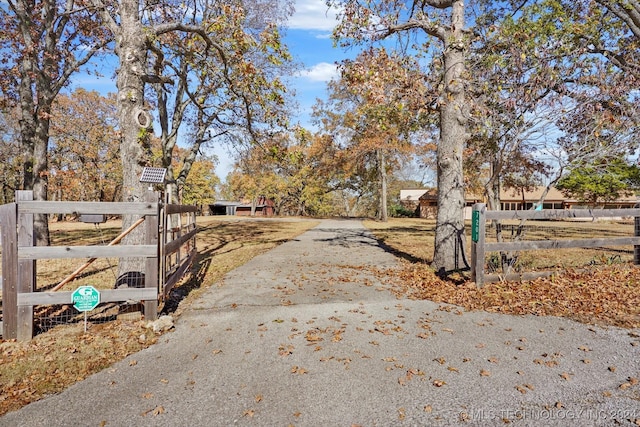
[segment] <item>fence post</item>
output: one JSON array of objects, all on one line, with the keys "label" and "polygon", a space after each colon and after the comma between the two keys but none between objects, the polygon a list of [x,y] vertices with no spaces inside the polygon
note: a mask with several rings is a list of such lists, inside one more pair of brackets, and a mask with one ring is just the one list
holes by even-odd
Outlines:
[{"label": "fence post", "polygon": [[[156,251],[156,257],[146,259],[145,264],[145,288],[156,288],[156,300],[144,300],[144,315],[146,320],[153,320],[157,319],[158,309],[158,290],[159,276],[158,265],[159,259]],[[147,216],[145,219],[145,234],[146,244],[158,246],[158,216],[160,213],[158,208],[156,216]],[[157,193],[149,191],[145,197],[145,201],[159,205],[159,199]]]},{"label": "fence post", "polygon": [[471,235],[472,239],[471,264],[471,279],[476,283],[477,287],[482,287],[484,283],[484,272],[485,252],[484,247],[485,243],[486,213],[486,205],[482,203],[477,203],[473,205],[472,212],[472,231]]},{"label": "fence post", "polygon": [[[636,216],[635,218],[634,216],[634,236],[636,237],[640,237],[640,217]],[[640,245],[634,245],[634,264],[636,265],[640,265]]]},{"label": "fence post", "polygon": [[18,280],[17,247],[17,207],[16,203],[13,203],[0,206],[0,245],[2,249],[2,329],[2,336],[5,340],[17,338],[17,295],[18,291],[17,286]]},{"label": "fence post", "polygon": [[[18,294],[23,293],[30,293],[35,291],[35,282],[36,264],[35,260],[22,260],[18,258],[17,286]],[[17,341],[23,341],[31,340],[33,337],[33,305],[18,306],[17,327]],[[34,233],[34,214],[22,214],[18,213],[17,225],[18,229],[18,252],[20,247],[29,247],[34,246],[35,242]],[[20,202],[29,201],[33,200],[33,191],[16,191],[15,197],[19,211]]]}]

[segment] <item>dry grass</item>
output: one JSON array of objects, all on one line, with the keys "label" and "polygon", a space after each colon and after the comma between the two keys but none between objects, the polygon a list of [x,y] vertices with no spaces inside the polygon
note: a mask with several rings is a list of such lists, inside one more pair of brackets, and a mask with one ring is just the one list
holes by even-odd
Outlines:
[{"label": "dry grass", "polygon": [[[481,310],[512,314],[550,315],[567,317],[584,322],[633,328],[640,327],[640,268],[631,264],[632,248],[555,250],[525,252],[519,259],[520,267],[528,270],[553,269],[558,271],[554,276],[525,283],[513,282],[490,283],[479,289],[469,280],[468,273],[463,273],[456,282],[442,280],[435,275],[429,264],[432,258],[435,222],[416,219],[393,219],[386,223],[370,221],[364,222],[381,242],[407,261],[400,274],[396,274],[397,292],[415,298],[459,305],[469,310]],[[633,236],[633,224],[605,223],[578,223],[547,222],[540,224],[534,223],[529,237],[546,238],[551,234],[554,238],[581,238],[625,235]],[[575,267],[588,268],[579,272]]]},{"label": "dry grass", "polygon": [[[89,324],[88,332],[84,334],[84,323],[78,322],[59,326],[36,336],[31,342],[16,342],[12,340],[0,340],[0,415],[42,398],[49,394],[58,393],[78,381],[154,343],[157,337],[146,325],[144,321],[129,320],[125,318],[110,322]],[[317,224],[312,221],[278,221],[242,219],[221,217],[198,217],[199,232],[197,236],[198,255],[191,278],[178,286],[164,308],[169,311],[180,310],[207,288],[222,278],[226,273],[256,256],[298,235]],[[98,232],[93,226],[79,223],[52,223],[52,245],[68,244],[80,245],[107,242],[120,232],[119,222],[108,222]],[[78,260],[59,260],[51,263],[40,262],[38,266],[38,280],[45,285],[40,290],[58,282],[78,266]],[[101,267],[92,266],[80,280],[82,284],[97,283],[103,287],[113,283],[111,266]],[[77,282],[64,287],[72,289],[78,286]]]}]

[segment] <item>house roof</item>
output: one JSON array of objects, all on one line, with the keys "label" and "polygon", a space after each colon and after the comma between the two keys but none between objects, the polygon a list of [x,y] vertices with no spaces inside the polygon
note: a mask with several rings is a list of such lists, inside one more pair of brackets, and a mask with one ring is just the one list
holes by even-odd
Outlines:
[{"label": "house roof", "polygon": [[[523,201],[523,194],[521,190],[517,189],[501,189],[500,194],[500,200],[504,202],[513,201]],[[524,199],[527,201],[539,201],[546,188],[545,186],[538,186],[532,190],[524,192]],[[545,198],[545,201],[564,201],[568,199],[564,194],[554,187],[551,187]]]},{"label": "house roof", "polygon": [[[539,186],[529,191],[525,191],[523,196],[521,190],[513,189],[502,189],[500,193],[500,198],[501,202],[522,202],[523,199],[528,202],[538,202],[546,188],[545,186]],[[415,189],[401,190],[401,200],[435,200],[437,197],[437,189],[424,189]],[[560,191],[554,187],[551,187],[548,192],[545,198],[545,202],[577,202],[567,197]],[[470,192],[465,192],[465,198],[467,202],[480,201],[485,198]],[[634,194],[629,196],[624,196],[616,200],[619,202],[638,202],[640,199]]]},{"label": "house roof", "polygon": [[419,188],[421,189],[410,189],[400,190],[400,199],[403,201],[418,201],[421,196],[426,192],[431,190],[429,190],[424,188]]},{"label": "house roof", "polygon": [[218,201],[214,202],[216,203],[211,204],[211,206],[236,206],[241,204],[240,202],[236,201],[227,201],[222,200]]},{"label": "house roof", "polygon": [[419,196],[419,200],[433,200],[437,199],[437,190],[435,189],[429,189],[425,191],[423,191],[423,194]]}]

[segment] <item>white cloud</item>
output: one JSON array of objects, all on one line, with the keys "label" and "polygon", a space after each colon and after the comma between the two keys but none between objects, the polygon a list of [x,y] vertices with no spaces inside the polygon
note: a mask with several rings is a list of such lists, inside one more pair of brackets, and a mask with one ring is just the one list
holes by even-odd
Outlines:
[{"label": "white cloud", "polygon": [[295,12],[293,16],[288,19],[287,27],[291,29],[311,30],[326,31],[332,31],[337,22],[336,19],[336,10],[328,8],[324,0],[296,0],[295,5]]},{"label": "white cloud", "polygon": [[323,33],[315,36],[316,39],[324,40],[325,39],[331,39],[332,33]]},{"label": "white cloud", "polygon": [[309,69],[301,73],[301,76],[311,81],[318,82],[328,82],[333,78],[338,76],[337,65],[325,62],[321,62],[313,66]]}]

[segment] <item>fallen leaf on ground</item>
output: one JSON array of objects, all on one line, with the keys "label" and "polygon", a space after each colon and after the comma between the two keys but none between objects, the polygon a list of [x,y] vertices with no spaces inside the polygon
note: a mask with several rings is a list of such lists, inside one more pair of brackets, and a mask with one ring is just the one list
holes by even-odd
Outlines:
[{"label": "fallen leaf on ground", "polygon": [[164,408],[161,406],[156,406],[155,408],[147,410],[141,414],[145,417],[150,414],[156,416],[165,412]]},{"label": "fallen leaf on ground", "polygon": [[570,380],[571,378],[571,374],[570,374],[566,372],[562,372],[564,373],[560,374],[560,377],[566,380]]},{"label": "fallen leaf on ground", "polygon": [[293,366],[291,369],[291,373],[296,374],[300,374],[300,375],[308,373],[308,371],[304,368],[296,366]]}]

